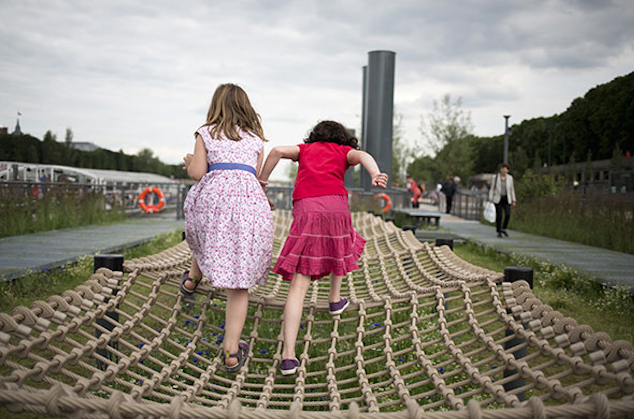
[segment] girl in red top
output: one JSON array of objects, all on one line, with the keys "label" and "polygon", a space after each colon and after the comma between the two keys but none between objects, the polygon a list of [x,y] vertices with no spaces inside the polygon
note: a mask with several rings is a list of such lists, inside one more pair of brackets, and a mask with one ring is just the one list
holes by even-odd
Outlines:
[{"label": "girl in red top", "polygon": [[348,300],[339,296],[344,275],[359,268],[356,262],[363,250],[365,241],[352,227],[347,191],[344,186],[344,173],[351,166],[361,163],[371,176],[373,186],[383,188],[387,185],[387,174],[381,173],[375,160],[366,152],[358,150],[358,141],[340,123],[325,120],[315,126],[304,143],[296,146],[281,146],[273,148],[267,158],[260,175],[260,181],[265,185],[271,173],[281,158],[290,159],[299,163],[293,195],[293,221],[287,238],[273,271],[291,282],[284,313],[284,344],[281,368],[282,375],[293,375],[300,364],[295,355],[295,344],[303,309],[303,301],[311,281],[330,275],[329,309],[331,314],[338,315],[350,304]]}]

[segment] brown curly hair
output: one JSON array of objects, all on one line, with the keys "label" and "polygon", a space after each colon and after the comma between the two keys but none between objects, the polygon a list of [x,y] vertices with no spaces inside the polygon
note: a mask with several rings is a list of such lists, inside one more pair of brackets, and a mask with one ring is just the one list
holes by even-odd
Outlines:
[{"label": "brown curly hair", "polygon": [[335,143],[337,144],[349,146],[355,149],[359,149],[358,139],[353,135],[340,123],[333,121],[321,121],[313,128],[306,139],[304,139],[304,143],[325,142]]}]

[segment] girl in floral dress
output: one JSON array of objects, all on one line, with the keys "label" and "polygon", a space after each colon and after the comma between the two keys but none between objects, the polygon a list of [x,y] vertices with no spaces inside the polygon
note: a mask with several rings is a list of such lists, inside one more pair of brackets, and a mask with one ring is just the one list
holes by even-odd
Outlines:
[{"label": "girl in floral dress", "polygon": [[244,90],[235,84],[223,84],[216,89],[209,108],[206,122],[195,132],[195,152],[184,157],[184,168],[190,177],[198,182],[190,190],[184,203],[186,226],[186,239],[193,255],[190,270],[183,273],[180,291],[186,295],[192,295],[204,275],[216,287],[225,288],[227,297],[224,343],[225,367],[228,372],[237,372],[244,363],[249,349],[247,343],[239,339],[248,313],[248,288],[266,283],[271,261],[273,238],[273,221],[271,209],[264,190],[257,178],[263,159],[263,144],[265,140],[259,116],[252,107]]}]

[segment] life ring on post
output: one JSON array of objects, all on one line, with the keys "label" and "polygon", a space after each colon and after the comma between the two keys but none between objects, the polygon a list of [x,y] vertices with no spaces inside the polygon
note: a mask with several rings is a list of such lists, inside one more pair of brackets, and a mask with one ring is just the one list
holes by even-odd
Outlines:
[{"label": "life ring on post", "polygon": [[385,213],[389,211],[391,209],[392,205],[392,201],[390,197],[387,194],[383,193],[378,193],[380,194],[376,194],[374,198],[381,198],[383,199],[385,204],[382,208],[382,212]]},{"label": "life ring on post", "polygon": [[[165,198],[163,192],[157,187],[151,186],[144,189],[140,194],[138,200],[140,208],[146,213],[150,214],[158,212],[162,209],[165,204]],[[158,204],[152,205],[146,205],[145,199],[148,193],[153,193],[157,195],[159,199]]]}]

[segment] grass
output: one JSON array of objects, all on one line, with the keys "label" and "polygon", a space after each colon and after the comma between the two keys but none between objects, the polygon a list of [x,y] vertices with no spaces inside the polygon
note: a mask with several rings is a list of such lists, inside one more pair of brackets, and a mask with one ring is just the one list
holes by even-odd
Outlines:
[{"label": "grass", "polygon": [[[15,306],[30,306],[35,300],[43,300],[52,295],[61,295],[65,290],[72,289],[86,281],[93,272],[93,260],[92,256],[86,256],[75,263],[57,268],[46,268],[36,272],[32,272],[14,281],[0,283],[0,312],[10,312]],[[177,244],[181,241],[181,231],[173,231],[159,236],[144,244],[134,247],[125,249],[121,252],[124,256],[124,260],[140,257],[160,252]]]},{"label": "grass", "polygon": [[634,254],[634,219],[632,206],[619,201],[614,196],[606,195],[590,196],[586,199],[571,193],[560,193],[560,194],[543,198],[534,198],[524,202],[520,202],[513,212],[510,223],[510,228],[525,232],[604,248]]},{"label": "grass", "polygon": [[629,342],[634,342],[634,301],[629,291],[624,288],[611,288],[603,286],[595,279],[581,275],[573,269],[526,257],[520,255],[500,253],[494,250],[471,243],[454,245],[454,251],[459,257],[473,264],[497,271],[503,271],[506,266],[524,266],[534,268],[534,294],[545,304],[549,305],[567,317],[572,317],[580,324],[587,324],[597,331],[607,332],[613,340],[625,340]]},{"label": "grass", "polygon": [[86,192],[82,190],[69,191],[58,189],[51,189],[39,199],[28,196],[2,196],[0,200],[0,237],[4,237],[92,224],[105,224],[121,220],[126,218],[125,212],[115,205],[110,209],[106,209],[105,197],[100,192]]}]

